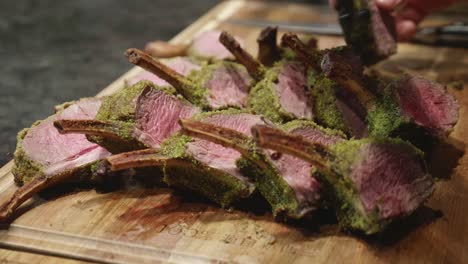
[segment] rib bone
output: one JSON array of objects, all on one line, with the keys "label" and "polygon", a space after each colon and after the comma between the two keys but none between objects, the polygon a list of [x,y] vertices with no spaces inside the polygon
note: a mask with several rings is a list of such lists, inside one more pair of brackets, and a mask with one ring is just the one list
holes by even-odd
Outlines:
[{"label": "rib bone", "polygon": [[182,75],[178,73],[173,70],[152,57],[148,54],[140,50],[133,48],[127,50],[125,54],[131,63],[140,67],[154,74],[163,79],[173,86],[176,90],[180,94],[190,101],[193,96],[193,92],[195,89],[195,85],[190,81]]},{"label": "rib bone", "polygon": [[228,33],[224,31],[220,36],[219,40],[236,58],[242,65],[244,65],[249,73],[253,78],[258,80],[262,78],[264,74],[264,69],[262,64],[261,64],[251,55],[241,47],[240,43],[237,42],[233,36]]}]

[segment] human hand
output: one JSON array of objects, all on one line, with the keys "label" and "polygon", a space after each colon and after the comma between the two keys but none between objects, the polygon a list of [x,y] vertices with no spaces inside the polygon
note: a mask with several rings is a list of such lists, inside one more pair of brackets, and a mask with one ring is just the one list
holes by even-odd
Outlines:
[{"label": "human hand", "polygon": [[[459,0],[375,0],[375,1],[379,8],[385,11],[393,13],[395,17],[396,29],[399,42],[400,41],[409,41],[417,31],[417,25],[428,15],[432,12],[448,6],[458,1]],[[334,7],[337,0],[329,0],[331,6]]]},{"label": "human hand", "polygon": [[[378,6],[382,9],[387,11],[392,12],[398,9],[395,13],[396,25],[396,29],[399,41],[407,41],[411,39],[417,30],[417,25],[428,15],[432,12],[441,9],[450,5],[458,1],[456,0],[407,0],[405,3],[405,0],[376,0]],[[401,9],[398,8],[401,6]]]}]

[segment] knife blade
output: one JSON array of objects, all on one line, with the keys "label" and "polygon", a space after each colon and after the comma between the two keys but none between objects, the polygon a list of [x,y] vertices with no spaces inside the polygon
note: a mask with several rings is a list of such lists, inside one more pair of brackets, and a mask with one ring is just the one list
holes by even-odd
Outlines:
[{"label": "knife blade", "polygon": [[417,43],[428,45],[441,46],[468,48],[468,24],[464,23],[453,23],[447,25],[436,27],[431,27],[421,28],[415,35],[412,40],[412,42]]},{"label": "knife blade", "polygon": [[[412,42],[420,44],[431,45],[457,47],[463,47],[468,48],[468,25],[465,23],[452,23],[447,25],[435,27],[426,27],[420,28],[414,37]],[[301,33],[334,36],[342,36],[343,32],[339,24],[335,23],[295,23],[280,21],[252,20],[232,19],[228,19],[222,22],[224,23],[252,27],[273,27],[277,26],[280,30]]]},{"label": "knife blade", "polygon": [[323,35],[340,36],[344,33],[341,28],[338,24],[312,23],[299,23],[279,22],[275,22],[259,20],[247,20],[233,19],[229,19],[222,22],[226,23],[254,27],[267,27],[271,26],[273,27],[277,26],[281,30],[302,33],[316,34]]}]

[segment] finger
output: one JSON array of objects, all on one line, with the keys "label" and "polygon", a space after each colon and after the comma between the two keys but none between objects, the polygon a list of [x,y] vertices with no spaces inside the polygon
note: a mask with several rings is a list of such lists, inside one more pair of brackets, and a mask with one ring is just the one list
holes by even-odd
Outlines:
[{"label": "finger", "polygon": [[417,24],[422,21],[422,19],[428,14],[425,11],[411,4],[396,12],[395,16],[397,20],[411,20],[413,21]]},{"label": "finger", "polygon": [[336,4],[337,6],[336,0],[329,0],[329,4],[332,9],[336,9]]},{"label": "finger", "polygon": [[417,31],[417,25],[415,21],[409,20],[401,20],[396,22],[396,27],[398,39],[398,40],[402,42],[406,42],[412,39],[412,38],[415,34]]},{"label": "finger", "polygon": [[396,24],[396,28],[399,41],[409,41],[414,35],[417,31],[417,26],[423,19],[427,14],[422,10],[410,4],[395,13]]}]

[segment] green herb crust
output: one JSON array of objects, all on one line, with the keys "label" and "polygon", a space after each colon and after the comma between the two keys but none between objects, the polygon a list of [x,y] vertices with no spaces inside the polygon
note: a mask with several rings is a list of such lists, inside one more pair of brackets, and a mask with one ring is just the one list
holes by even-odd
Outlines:
[{"label": "green herb crust", "polygon": [[342,175],[349,175],[354,164],[359,163],[362,158],[360,152],[363,146],[372,142],[370,139],[355,141],[345,141],[337,144],[331,147],[332,152],[335,153],[336,159],[333,166],[333,172],[326,173],[322,172],[318,174],[322,184],[327,191],[327,198],[331,198],[331,203],[335,205],[335,209],[338,220],[341,226],[346,229],[356,230],[360,230],[367,234],[376,233],[383,229],[386,223],[379,220],[377,212],[365,212],[364,208],[360,200],[359,194],[354,184],[350,178]]},{"label": "green herb crust", "polygon": [[247,99],[247,107],[257,114],[263,115],[273,122],[280,124],[293,120],[297,118],[292,114],[283,109],[281,105],[279,96],[276,89],[276,85],[278,84],[278,77],[283,68],[285,63],[289,63],[286,59],[278,62],[272,67],[267,70],[262,80],[257,83],[251,90]]},{"label": "green herb crust", "polygon": [[[219,204],[223,207],[227,207],[238,200],[249,196],[254,190],[253,186],[236,177],[218,169],[212,168],[197,160],[186,151],[187,144],[193,141],[192,137],[180,134],[176,134],[164,141],[161,147],[161,154],[173,159],[164,165],[164,180],[167,185],[190,190],[200,194]],[[232,109],[226,110],[202,113],[194,117],[195,120],[202,120],[211,116],[221,114],[236,114],[246,112],[241,110]]]},{"label": "green herb crust", "polygon": [[336,130],[340,130],[349,135],[351,134],[351,130],[345,123],[344,118],[341,112],[337,106],[336,89],[340,89],[336,83],[322,74],[319,75],[315,74],[308,74],[308,85],[310,88],[310,92],[314,100],[314,114],[317,122],[321,125],[328,128]]},{"label": "green herb crust", "polygon": [[[17,144],[16,149],[14,155],[14,161],[15,165],[12,170],[14,177],[15,182],[19,187],[35,178],[40,177],[46,177],[43,166],[34,161],[29,158],[23,149],[22,143],[24,139],[27,135],[29,131],[35,127],[39,126],[41,123],[49,121],[51,119],[55,118],[55,114],[45,119],[34,122],[30,128],[26,128],[20,131],[17,136]],[[74,168],[68,171],[64,172],[68,177],[66,178],[73,178],[80,177],[80,179],[85,180],[85,179],[89,180],[92,174],[91,168],[93,167],[94,163],[92,164],[87,164],[78,168]],[[56,114],[58,114],[65,109],[77,102],[72,102],[67,102],[60,105],[56,106]],[[64,173],[57,175],[50,175],[55,178],[59,178]]]},{"label": "green herb crust", "polygon": [[325,197],[333,206],[335,210],[340,224],[343,228],[353,230],[359,230],[367,234],[372,234],[380,232],[390,223],[391,219],[381,219],[377,210],[369,212],[365,210],[355,185],[350,178],[343,175],[350,175],[352,169],[361,162],[364,156],[362,152],[365,146],[369,144],[392,144],[401,146],[422,159],[424,153],[401,139],[377,138],[370,138],[360,140],[344,141],[337,143],[330,148],[336,158],[332,164],[332,172],[326,172],[320,171],[316,174],[324,189],[323,193]]},{"label": "green herb crust", "polygon": [[293,131],[300,128],[312,128],[321,131],[323,134],[339,137],[345,139],[348,137],[341,131],[323,127],[310,120],[294,120],[292,121],[287,123],[281,126],[283,130],[288,132]]},{"label": "green herb crust", "polygon": [[96,120],[110,123],[118,128],[118,138],[109,138],[97,136],[88,136],[87,139],[105,148],[109,151],[114,154],[135,150],[147,148],[149,146],[146,146],[136,139],[135,139],[133,134],[135,125],[135,117],[137,106],[136,104],[139,97],[145,89],[159,89],[164,92],[171,95],[175,93],[174,88],[170,87],[156,87],[152,82],[146,81],[141,81],[132,86],[125,87],[118,92],[111,96],[104,98],[101,106],[96,116]]},{"label": "green herb crust", "polygon": [[113,95],[107,97],[103,100],[100,108],[96,116],[96,120],[105,121],[118,121],[123,122],[134,123],[135,121],[136,102],[138,98],[146,87],[155,87],[153,83],[149,81],[141,81],[132,86],[126,86]]},{"label": "green herb crust", "polygon": [[246,109],[229,108],[227,109],[223,109],[206,112],[202,112],[193,116],[192,119],[198,121],[202,121],[205,119],[218,115],[229,115],[248,114],[253,114],[250,110]]},{"label": "green herb crust", "polygon": [[[280,219],[288,219],[286,218],[298,219],[303,217],[305,210],[299,202],[295,192],[286,181],[277,169],[273,162],[262,152],[258,152],[255,147],[251,147],[252,156],[244,157],[236,163],[244,175],[249,175],[254,181],[257,188],[261,194],[268,202],[272,208],[273,215]],[[299,128],[306,128],[311,127],[319,130],[327,134],[345,138],[345,136],[342,132],[326,129],[320,127],[312,121],[306,120],[297,120],[286,123],[281,127],[282,129],[289,132]],[[310,177],[314,177],[312,173]]]},{"label": "green herb crust", "polygon": [[278,123],[283,123],[283,118],[282,111],[280,103],[275,87],[276,83],[278,83],[278,75],[281,68],[277,63],[273,67],[266,71],[264,78],[255,85],[250,92],[248,96],[247,103],[247,107],[251,109],[254,113],[263,115],[272,121]]},{"label": "green herb crust", "polygon": [[[12,170],[14,177],[15,183],[18,185],[22,185],[27,182],[31,180],[31,179],[40,175],[44,175],[43,169],[41,165],[29,159],[29,158],[24,151],[22,147],[22,142],[25,137],[30,129],[31,128],[26,128],[19,132],[17,136],[17,146],[14,155],[14,159],[15,165]],[[40,124],[42,121],[38,121],[33,124],[32,128]]]},{"label": "green herb crust", "polygon": [[357,192],[354,186],[349,180],[333,173],[328,173],[320,171],[320,172],[314,174],[321,184],[323,197],[334,209],[340,226],[346,230],[358,230],[368,234],[378,233],[384,229],[388,223],[388,221],[380,221],[376,212],[365,213]]},{"label": "green herb crust", "polygon": [[409,141],[417,147],[425,151],[430,151],[433,146],[437,141],[437,138],[432,135],[428,130],[416,124],[402,115],[395,93],[395,88],[393,84],[389,84],[385,89],[383,89],[379,96],[373,109],[369,110],[367,120],[369,131],[369,135],[372,137],[394,137]]},{"label": "green herb crust", "polygon": [[297,59],[298,57],[296,53],[291,49],[287,47],[284,47],[280,49],[280,52],[281,56],[280,56],[283,60],[287,60],[292,61]]},{"label": "green herb crust", "polygon": [[117,154],[125,152],[143,149],[150,147],[145,145],[134,137],[134,124],[127,122],[109,121],[113,126],[117,128],[117,137],[108,137],[94,136],[90,135],[86,137],[88,140],[99,145],[107,150],[113,154]]},{"label": "green herb crust", "polygon": [[186,156],[186,145],[194,140],[189,136],[179,134],[175,134],[164,141],[161,145],[161,149],[160,153],[165,156],[173,158],[185,158]]},{"label": "green herb crust", "polygon": [[200,107],[204,110],[209,110],[210,108],[207,98],[209,92],[205,85],[207,81],[211,78],[215,70],[215,66],[211,65],[206,65],[202,67],[200,71],[191,71],[187,78],[189,80],[193,87],[188,87],[186,88],[189,93],[189,98],[185,98],[192,103]]},{"label": "green herb crust", "polygon": [[[191,90],[191,98],[188,98],[189,101],[205,110],[212,110],[212,108],[209,104],[207,99],[210,95],[210,91],[207,87],[207,83],[212,79],[215,72],[221,67],[225,67],[229,69],[235,69],[239,71],[247,71],[244,67],[236,63],[227,61],[218,61],[214,63],[206,65],[199,71],[193,71],[189,74],[187,78],[194,84],[194,89]],[[237,107],[239,106],[226,106],[222,108],[228,108]]]},{"label": "green herb crust", "polygon": [[178,161],[174,161],[169,163],[164,166],[165,175],[164,180],[168,185],[191,190],[204,196],[217,203],[224,208],[229,206],[236,201],[242,198],[248,197],[253,191],[253,188],[242,181],[220,170],[215,169],[195,161],[187,157]]},{"label": "green herb crust", "polygon": [[248,175],[255,183],[255,185],[261,194],[271,206],[273,215],[278,219],[285,219],[289,218],[298,219],[302,217],[303,215],[294,191],[281,176],[275,167],[265,156],[257,154],[246,158],[247,157],[242,158],[237,161],[237,165],[243,175]]},{"label": "green herb crust", "polygon": [[399,128],[402,124],[406,122],[402,116],[394,94],[394,88],[388,85],[382,92],[379,97],[376,101],[375,107],[368,112],[368,118],[369,135],[373,137],[388,137],[392,136],[393,132]]}]

